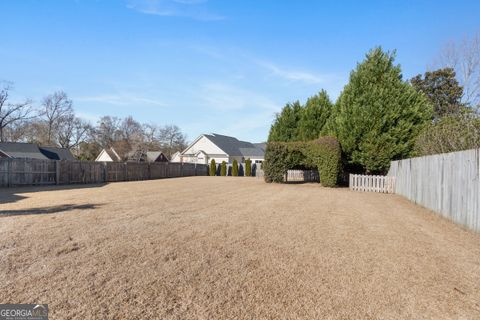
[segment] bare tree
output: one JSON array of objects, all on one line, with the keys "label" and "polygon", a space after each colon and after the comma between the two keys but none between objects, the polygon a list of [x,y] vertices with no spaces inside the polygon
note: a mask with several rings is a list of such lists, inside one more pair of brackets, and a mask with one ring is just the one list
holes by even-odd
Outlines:
[{"label": "bare tree", "polygon": [[65,120],[59,127],[57,131],[57,140],[59,145],[63,148],[71,149],[78,147],[81,142],[84,142],[91,132],[92,128],[90,124],[86,121],[72,115],[64,119]]},{"label": "bare tree", "polygon": [[56,133],[59,128],[61,123],[72,117],[74,113],[72,105],[72,100],[70,100],[65,92],[61,91],[56,92],[47,96],[43,100],[42,105],[43,109],[42,115],[45,119],[46,129],[46,139],[45,143],[49,145],[55,144],[54,138],[57,134]]},{"label": "bare tree", "polygon": [[121,119],[116,117],[107,116],[103,116],[97,123],[95,130],[95,139],[100,146],[105,148],[111,147],[114,142],[120,139],[120,129]]},{"label": "bare tree", "polygon": [[183,150],[186,146],[186,135],[182,133],[179,127],[175,125],[167,125],[160,130],[159,136],[161,143],[162,147],[164,151],[169,157],[176,152]]},{"label": "bare tree", "polygon": [[8,103],[9,96],[9,92],[11,89],[11,85],[7,83],[0,89],[0,140],[1,142],[5,141],[5,131],[7,127],[12,126],[19,122],[24,121],[29,118],[33,110],[31,104],[30,99],[20,103]]},{"label": "bare tree", "polygon": [[456,72],[460,83],[463,87],[464,91],[463,96],[463,102],[475,108],[478,108],[480,104],[480,33],[477,33],[471,37],[466,37],[461,41],[451,41],[445,45],[438,60],[437,65],[453,68]]}]

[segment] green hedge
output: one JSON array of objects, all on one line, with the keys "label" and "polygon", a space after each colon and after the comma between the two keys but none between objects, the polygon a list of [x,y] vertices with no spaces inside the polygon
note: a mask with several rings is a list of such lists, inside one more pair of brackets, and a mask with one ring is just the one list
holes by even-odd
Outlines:
[{"label": "green hedge", "polygon": [[319,171],[320,181],[323,186],[330,187],[336,186],[340,172],[341,166],[341,150],[338,141],[332,137],[322,137],[316,140],[305,142],[272,142],[268,143],[265,155],[265,161],[263,165],[264,173],[266,182],[274,182],[279,183],[284,182],[284,176],[289,169],[316,169]]},{"label": "green hedge", "polygon": [[209,172],[210,176],[215,176],[216,174],[216,164],[215,159],[212,159],[210,165],[210,167]]},{"label": "green hedge", "polygon": [[232,167],[232,176],[237,176],[239,175],[239,171],[238,162],[237,160],[233,160]]},{"label": "green hedge", "polygon": [[245,176],[251,176],[252,172],[251,171],[251,161],[252,160],[249,159],[245,160]]},{"label": "green hedge", "polygon": [[226,176],[227,172],[227,166],[225,161],[222,161],[221,166],[220,175],[222,176]]}]

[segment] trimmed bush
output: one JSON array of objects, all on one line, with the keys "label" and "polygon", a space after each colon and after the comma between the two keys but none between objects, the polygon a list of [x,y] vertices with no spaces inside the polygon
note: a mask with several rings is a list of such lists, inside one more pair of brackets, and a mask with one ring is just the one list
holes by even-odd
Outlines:
[{"label": "trimmed bush", "polygon": [[287,160],[289,154],[286,142],[271,142],[267,144],[265,155],[265,160],[262,166],[264,171],[264,175],[265,181],[269,183],[273,182],[280,183],[284,181],[284,176],[288,169]]},{"label": "trimmed bush", "polygon": [[245,160],[245,176],[251,176],[252,174],[251,165],[251,161],[252,160],[249,159]]},{"label": "trimmed bush", "polygon": [[338,180],[341,168],[341,150],[339,142],[333,137],[327,137],[322,137],[316,140],[307,143],[307,146],[304,150],[306,158],[306,164],[311,167],[315,167],[319,172],[321,184],[326,187],[333,187],[337,185]]},{"label": "trimmed bush", "polygon": [[320,181],[323,186],[330,187],[336,186],[341,167],[341,150],[338,141],[332,137],[321,137],[319,139],[307,142],[272,142],[268,143],[265,155],[264,169],[265,181],[279,183],[284,182],[284,176],[289,169],[316,169],[319,171]]},{"label": "trimmed bush", "polygon": [[212,159],[210,165],[210,167],[209,172],[210,176],[215,176],[216,174],[216,164],[215,159]]},{"label": "trimmed bush", "polygon": [[233,159],[232,168],[232,176],[238,176],[239,172],[238,163],[236,159],[234,161]]},{"label": "trimmed bush", "polygon": [[227,166],[225,161],[222,161],[221,166],[220,175],[222,176],[226,176],[227,172]]}]

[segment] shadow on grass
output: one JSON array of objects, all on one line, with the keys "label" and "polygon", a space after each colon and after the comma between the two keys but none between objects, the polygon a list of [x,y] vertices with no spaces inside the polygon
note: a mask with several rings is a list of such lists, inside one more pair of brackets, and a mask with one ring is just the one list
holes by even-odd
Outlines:
[{"label": "shadow on grass", "polygon": [[47,207],[27,209],[15,210],[4,210],[0,211],[0,217],[26,215],[49,214],[62,213],[74,210],[90,210],[95,209],[101,206],[101,204],[83,204],[79,205],[67,204],[62,205]]},{"label": "shadow on grass", "polygon": [[5,203],[13,203],[28,197],[21,194],[28,193],[41,192],[46,191],[69,190],[73,189],[94,188],[102,187],[106,185],[106,183],[100,183],[98,184],[81,184],[61,185],[39,186],[27,186],[7,188],[0,188],[0,204]]}]

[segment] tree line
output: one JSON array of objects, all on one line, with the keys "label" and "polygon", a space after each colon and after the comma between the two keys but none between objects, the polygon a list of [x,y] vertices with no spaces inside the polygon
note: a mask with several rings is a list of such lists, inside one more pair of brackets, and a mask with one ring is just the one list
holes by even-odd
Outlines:
[{"label": "tree line", "polygon": [[70,149],[79,160],[94,160],[102,148],[108,148],[113,147],[120,156],[126,160],[132,151],[148,151],[161,150],[169,157],[177,151],[183,150],[187,146],[186,136],[177,125],[166,125],[162,126],[152,123],[140,123],[131,116],[123,118],[112,116],[102,116],[95,125],[77,116],[73,107],[73,102],[64,91],[58,91],[44,97],[36,107],[30,99],[14,103],[10,101],[10,94],[12,90],[12,84],[7,82],[0,87],[0,142],[19,142],[36,143],[43,146],[55,146]]},{"label": "tree line", "polygon": [[480,36],[476,35],[460,44],[450,43],[441,55],[439,68],[404,81],[400,65],[395,63],[396,51],[388,52],[379,47],[372,49],[350,74],[349,81],[335,102],[332,102],[325,89],[311,97],[303,105],[298,101],[287,104],[276,117],[271,127],[268,142],[310,141],[322,136],[332,136],[337,138],[341,146],[344,164],[349,172],[384,173],[389,169],[390,161],[414,156],[418,156],[476,148],[480,148],[480,120],[479,116],[480,96]]}]

